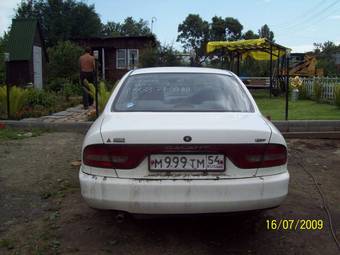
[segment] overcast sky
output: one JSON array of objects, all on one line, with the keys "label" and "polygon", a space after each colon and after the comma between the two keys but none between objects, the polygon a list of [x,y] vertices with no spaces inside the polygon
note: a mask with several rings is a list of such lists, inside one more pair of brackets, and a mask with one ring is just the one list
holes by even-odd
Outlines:
[{"label": "overcast sky", "polygon": [[[210,21],[214,15],[225,17],[233,17],[238,19],[244,27],[244,31],[250,29],[256,31],[265,23],[274,31],[276,42],[285,46],[292,48],[294,52],[303,52],[313,49],[313,42],[324,42],[328,40],[340,45],[340,0],[249,0],[229,1],[217,0],[213,1],[199,0],[116,0],[112,1],[106,0],[88,0],[84,2],[94,5],[103,22],[110,21],[120,22],[124,20],[127,16],[131,16],[138,20],[140,18],[147,20],[150,25],[152,16],[156,18],[153,27],[158,39],[163,43],[172,44],[176,47],[180,46],[176,41],[178,24],[182,22],[189,13],[199,14],[204,19]],[[7,29],[14,14],[14,9],[21,0],[0,0],[0,35]]]}]

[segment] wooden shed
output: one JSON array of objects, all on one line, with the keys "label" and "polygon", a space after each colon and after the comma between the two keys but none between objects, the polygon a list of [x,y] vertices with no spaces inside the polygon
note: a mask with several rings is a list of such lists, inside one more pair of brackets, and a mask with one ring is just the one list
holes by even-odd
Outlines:
[{"label": "wooden shed", "polygon": [[10,85],[25,86],[31,82],[35,88],[41,89],[46,79],[46,63],[48,59],[44,42],[39,23],[36,19],[13,19],[11,29],[9,35],[9,40],[7,46],[7,51],[9,54],[9,62],[7,62],[7,69],[6,73],[7,81]]},{"label": "wooden shed", "polygon": [[156,41],[154,36],[150,35],[151,36],[139,36],[117,37],[99,38],[101,37],[92,38],[88,38],[74,39],[80,46],[84,47],[90,47],[94,52],[98,54],[99,76],[101,79],[114,81],[119,79],[129,70],[138,66],[139,58],[142,53],[146,48],[151,47],[155,47]]}]

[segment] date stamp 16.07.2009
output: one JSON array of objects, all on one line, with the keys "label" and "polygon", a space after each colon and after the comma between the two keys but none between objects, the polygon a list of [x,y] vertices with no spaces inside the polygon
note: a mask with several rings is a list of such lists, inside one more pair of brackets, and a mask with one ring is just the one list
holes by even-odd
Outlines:
[{"label": "date stamp 16.07.2009", "polygon": [[321,219],[267,219],[266,222],[266,229],[269,230],[283,230],[304,231],[309,230],[312,231],[323,230],[324,228],[324,221]]}]

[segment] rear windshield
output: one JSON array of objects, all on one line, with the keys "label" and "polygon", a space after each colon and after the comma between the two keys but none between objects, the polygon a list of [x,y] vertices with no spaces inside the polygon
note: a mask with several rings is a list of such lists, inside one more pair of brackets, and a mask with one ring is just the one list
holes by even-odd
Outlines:
[{"label": "rear windshield", "polygon": [[182,112],[186,111],[209,112],[219,111],[224,112],[252,112],[253,109],[248,97],[243,89],[235,78],[227,75],[215,74],[181,73],[155,73],[151,74],[145,74],[133,75],[128,78],[122,86],[114,102],[113,109],[115,111],[133,112],[137,111],[156,112],[154,111],[165,112]]}]

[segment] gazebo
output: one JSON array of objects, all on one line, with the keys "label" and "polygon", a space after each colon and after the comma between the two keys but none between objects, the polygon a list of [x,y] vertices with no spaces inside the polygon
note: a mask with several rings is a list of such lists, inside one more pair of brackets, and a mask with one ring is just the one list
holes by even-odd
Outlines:
[{"label": "gazebo", "polygon": [[[239,76],[240,70],[240,60],[244,59],[247,57],[251,57],[256,60],[264,60],[269,61],[269,92],[271,96],[273,87],[273,61],[277,61],[277,70],[278,74],[281,65],[281,73],[282,77],[285,76],[285,94],[286,98],[285,115],[285,119],[288,120],[288,91],[289,75],[287,71],[289,64],[289,55],[291,50],[288,48],[273,42],[265,38],[259,38],[261,39],[256,39],[233,41],[211,41],[207,43],[206,50],[207,54],[211,54],[221,49],[222,54],[229,54],[229,55],[233,61],[236,57],[237,63],[237,67],[236,72]],[[280,65],[280,59],[282,60]],[[284,62],[286,66],[284,68]]]}]

